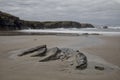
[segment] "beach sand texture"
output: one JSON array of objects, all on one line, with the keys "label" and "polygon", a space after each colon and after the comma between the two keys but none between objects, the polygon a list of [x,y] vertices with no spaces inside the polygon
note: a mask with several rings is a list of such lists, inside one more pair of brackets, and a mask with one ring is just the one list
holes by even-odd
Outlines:
[{"label": "beach sand texture", "polygon": [[[119,40],[120,42],[120,36],[107,36],[99,35],[79,36],[57,36],[51,35],[53,36],[47,35],[32,36],[28,35],[30,36],[0,36],[0,80],[46,80],[92,80],[120,80],[120,68],[119,70],[120,64],[120,45]],[[15,56],[18,54],[23,50],[29,48],[40,45],[44,45],[42,44],[46,44],[48,48],[56,47],[65,48],[79,49],[81,52],[85,53],[85,54],[88,58],[89,63],[88,64],[88,68],[85,70],[79,71],[81,70],[75,70],[75,69],[68,66],[64,60],[63,62],[59,60],[46,62],[37,62],[41,59],[39,57],[35,58],[32,58],[28,56],[21,57]],[[105,70],[102,71],[96,70],[93,68],[96,65],[101,65],[105,67]]]}]

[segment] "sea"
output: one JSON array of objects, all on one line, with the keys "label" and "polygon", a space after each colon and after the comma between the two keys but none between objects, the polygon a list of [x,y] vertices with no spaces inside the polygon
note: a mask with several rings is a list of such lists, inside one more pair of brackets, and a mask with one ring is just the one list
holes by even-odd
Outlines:
[{"label": "sea", "polygon": [[24,32],[28,33],[26,32],[31,33],[29,32],[36,33],[58,33],[61,34],[59,33],[63,34],[62,33],[66,34],[64,33],[69,34],[67,33],[76,34],[100,34],[112,36],[113,35],[120,35],[120,27],[119,26],[117,27],[109,27],[106,29],[100,27],[92,28],[61,28],[47,29],[28,29],[20,30],[20,32]]}]

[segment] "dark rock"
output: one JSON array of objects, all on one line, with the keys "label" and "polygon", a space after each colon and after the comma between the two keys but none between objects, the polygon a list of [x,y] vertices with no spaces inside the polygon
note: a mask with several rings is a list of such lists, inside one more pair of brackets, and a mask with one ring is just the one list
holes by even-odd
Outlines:
[{"label": "dark rock", "polygon": [[108,29],[108,26],[103,26],[103,29]]},{"label": "dark rock", "polygon": [[73,60],[74,64],[73,62],[71,66],[75,66],[76,69],[78,69],[82,70],[87,68],[87,57],[82,53],[78,51],[72,50],[74,49],[67,48],[63,48],[59,49],[56,47],[54,48],[53,48],[49,50],[48,51],[45,57],[44,57],[38,62],[41,62],[53,60],[61,59],[62,61],[65,60],[70,59],[68,58],[73,58]]},{"label": "dark rock", "polygon": [[73,21],[48,21],[44,22],[34,21],[27,21],[19,19],[19,17],[14,16],[10,14],[0,11],[0,30],[18,30],[31,28],[32,29],[45,29],[50,28],[48,29],[57,28],[93,28],[95,27],[91,24],[85,23],[81,23]]},{"label": "dark rock", "polygon": [[82,33],[82,35],[89,35],[89,33]]},{"label": "dark rock", "polygon": [[69,48],[61,48],[61,50],[60,48],[61,52],[66,53],[66,55],[72,54],[77,51],[74,50]]},{"label": "dark rock", "polygon": [[4,13],[0,11],[0,30],[14,30],[19,29],[19,26],[15,23],[20,20],[19,19],[19,18],[9,14],[5,13]]},{"label": "dark rock", "polygon": [[38,50],[35,54],[31,55],[31,57],[36,57],[39,56],[37,57],[41,56],[45,56],[47,49],[48,48],[42,48]]},{"label": "dark rock", "polygon": [[78,69],[82,70],[87,68],[87,57],[82,53],[78,51],[77,50],[76,59],[75,57],[76,65],[75,63],[76,69]]},{"label": "dark rock", "polygon": [[[32,53],[34,54],[30,56],[33,57],[43,57],[38,61],[40,62],[44,62],[52,60],[59,60],[59,59],[63,61],[67,60],[70,64],[70,66],[73,66],[77,69],[82,70],[87,68],[87,57],[82,53],[78,51],[68,48],[62,48],[60,49],[56,47],[49,49],[47,49],[46,45],[42,45],[40,46],[36,46],[38,47],[31,48],[25,51],[22,51],[24,52],[20,54],[17,56],[22,56]],[[97,69],[103,70],[102,69],[102,67],[96,66],[94,67]]]},{"label": "dark rock", "polygon": [[101,35],[98,33],[91,33],[91,35]]},{"label": "dark rock", "polygon": [[77,22],[69,21],[50,21],[48,22],[42,22],[44,26],[44,28],[51,28],[49,29],[54,28],[81,28],[81,24]]},{"label": "dark rock", "polygon": [[104,70],[105,68],[101,66],[95,66],[95,69],[98,70]]},{"label": "dark rock", "polygon": [[61,53],[57,55],[58,58],[62,60],[64,59],[68,59],[74,55],[75,53],[76,55],[76,51],[72,49],[68,48],[61,48],[60,51],[61,49]]},{"label": "dark rock", "polygon": [[[73,62],[75,63],[72,63],[73,67],[74,65],[76,69],[78,69],[82,70],[87,68],[87,57],[82,53],[78,51],[68,48],[62,48],[61,51],[62,52],[58,54],[58,58],[62,60],[62,61],[70,58],[73,58]],[[74,59],[74,57],[75,57],[75,58]],[[71,65],[71,64],[70,63],[70,65]]]},{"label": "dark rock", "polygon": [[56,57],[60,52],[59,48],[55,47],[56,48],[53,48],[49,50],[46,52],[46,56],[42,58],[39,62],[49,61],[50,60],[55,60],[59,58]]},{"label": "dark rock", "polygon": [[85,23],[81,23],[81,28],[93,28],[95,27],[91,24]]},{"label": "dark rock", "polygon": [[40,46],[39,46],[32,48],[29,49],[24,51],[20,54],[17,56],[22,56],[32,53],[41,49],[42,48],[46,48],[46,45],[42,45]]}]

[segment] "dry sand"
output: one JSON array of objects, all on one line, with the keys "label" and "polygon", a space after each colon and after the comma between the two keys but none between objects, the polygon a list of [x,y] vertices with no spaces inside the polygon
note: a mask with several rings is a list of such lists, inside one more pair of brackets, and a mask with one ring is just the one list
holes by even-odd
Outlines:
[{"label": "dry sand", "polygon": [[[120,42],[120,36],[103,36],[99,35],[81,36],[49,36],[46,35],[42,36],[0,36],[0,80],[62,80],[60,79],[65,80],[120,80],[120,69],[119,71],[120,63],[120,45],[119,40]],[[40,45],[41,45],[45,44],[49,47],[47,48],[56,47],[65,47],[69,48],[78,49],[86,54],[89,60],[88,59],[89,63],[88,69],[82,71],[76,70],[75,69],[68,66],[65,61],[61,62],[60,60],[47,62],[42,63],[38,62],[40,58],[32,58],[28,56],[20,57],[15,56],[21,51],[28,48]],[[96,70],[92,67],[94,67],[94,65],[101,65],[105,67],[105,70],[103,71]]]}]

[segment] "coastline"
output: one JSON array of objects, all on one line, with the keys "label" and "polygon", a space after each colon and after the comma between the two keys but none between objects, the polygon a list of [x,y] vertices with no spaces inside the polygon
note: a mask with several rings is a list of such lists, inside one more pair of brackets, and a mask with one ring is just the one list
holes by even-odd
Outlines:
[{"label": "coastline", "polygon": [[112,28],[108,29],[94,28],[80,28],[82,29],[74,28],[57,28],[53,29],[28,29],[18,30],[4,31],[0,31],[0,36],[15,36],[19,35],[17,36],[22,35],[49,35],[64,36],[74,36],[89,35],[99,35],[114,36],[119,36],[120,34],[120,29],[110,29]]},{"label": "coastline", "polygon": [[120,1],[118,0],[106,1],[108,0],[98,0],[94,1],[90,0],[68,0],[64,1],[60,0],[20,0],[1,0],[0,3],[0,80],[120,80],[120,17],[119,19],[120,13]]}]

